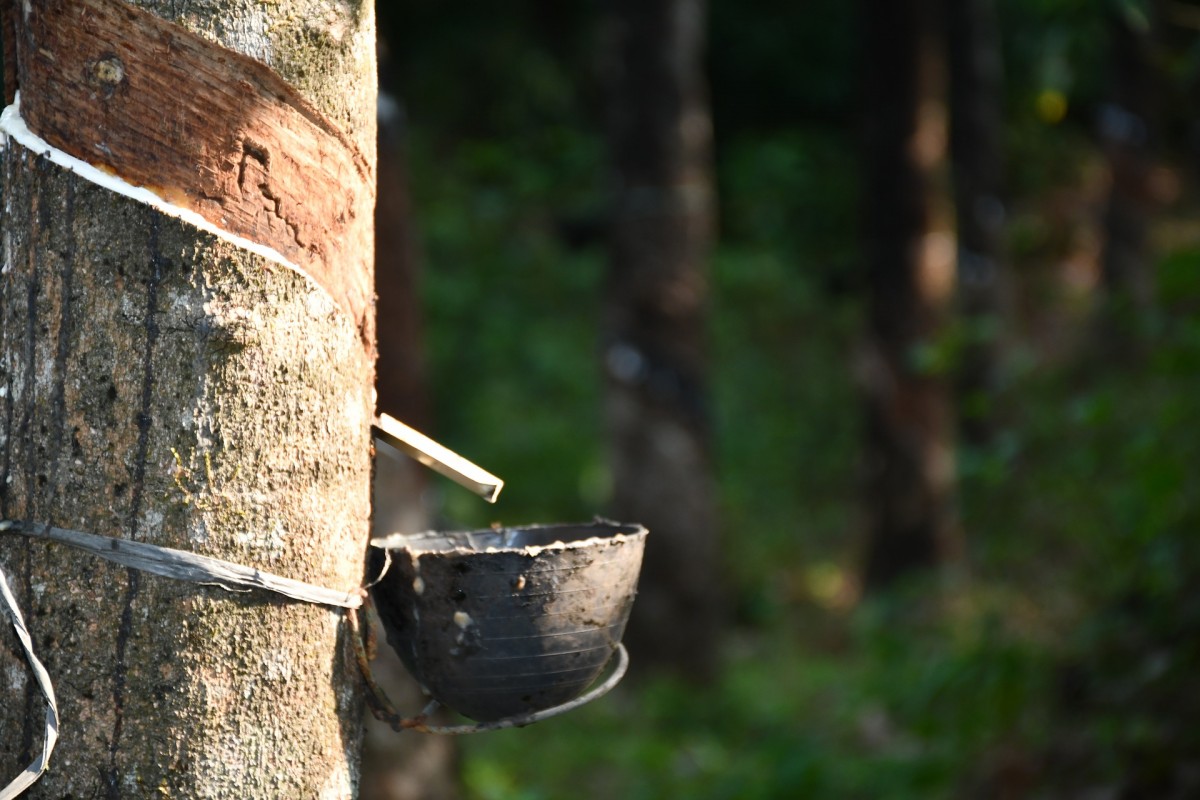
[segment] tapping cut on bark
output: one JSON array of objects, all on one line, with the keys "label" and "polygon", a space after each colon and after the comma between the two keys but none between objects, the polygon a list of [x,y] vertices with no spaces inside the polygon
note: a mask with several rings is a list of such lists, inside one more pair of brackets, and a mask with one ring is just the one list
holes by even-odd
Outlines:
[{"label": "tapping cut on bark", "polygon": [[22,113],[30,129],[58,149],[150,189],[169,202],[196,212],[216,226],[277,250],[315,280],[354,321],[367,348],[373,348],[374,334],[368,308],[372,301],[370,263],[374,167],[344,132],[264,64],[211,42],[179,26],[116,0],[54,0],[39,4],[5,38],[12,41]]}]

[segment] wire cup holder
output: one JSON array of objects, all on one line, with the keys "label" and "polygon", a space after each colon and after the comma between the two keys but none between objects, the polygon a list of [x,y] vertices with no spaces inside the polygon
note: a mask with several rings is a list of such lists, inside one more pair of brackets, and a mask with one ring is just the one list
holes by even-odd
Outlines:
[{"label": "wire cup holder", "polygon": [[434,725],[429,723],[430,718],[443,704],[437,700],[431,700],[417,717],[405,717],[397,711],[384,690],[375,682],[370,667],[367,647],[373,637],[369,630],[364,630],[356,609],[349,612],[357,662],[368,690],[367,695],[368,705],[375,718],[389,725],[397,732],[405,730],[429,734],[454,736],[472,734],[526,726],[552,718],[576,709],[608,694],[625,677],[629,664],[628,652],[622,643],[616,643],[613,653],[616,662],[610,675],[602,682],[579,697],[546,709],[485,722],[457,725]]}]

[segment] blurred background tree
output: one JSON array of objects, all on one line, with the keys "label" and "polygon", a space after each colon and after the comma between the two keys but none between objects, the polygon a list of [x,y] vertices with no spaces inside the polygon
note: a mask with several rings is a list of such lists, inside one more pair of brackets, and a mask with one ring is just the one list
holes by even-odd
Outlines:
[{"label": "blurred background tree", "polygon": [[900,579],[956,558],[961,548],[955,511],[954,408],[949,369],[939,354],[947,336],[955,288],[956,244],[949,184],[946,37],[943,10],[935,0],[864,0],[862,5],[864,218],[863,257],[865,262],[867,333],[860,373],[867,407],[864,458],[868,544],[863,577],[867,590],[888,588]]},{"label": "blurred background tree", "polygon": [[1153,303],[1153,273],[1148,239],[1151,213],[1154,205],[1153,162],[1160,147],[1161,129],[1159,110],[1162,79],[1158,72],[1160,22],[1157,2],[1113,4],[1106,16],[1110,56],[1107,73],[1107,98],[1099,107],[1097,124],[1100,141],[1108,163],[1109,183],[1103,218],[1104,234],[1101,264],[1105,294],[1102,347],[1105,351],[1130,353],[1131,339],[1137,335],[1131,328]]},{"label": "blurred background tree", "polygon": [[962,350],[957,362],[958,431],[963,445],[984,447],[992,441],[999,422],[992,404],[1001,383],[1001,335],[1007,274],[1003,267],[1003,240],[1006,211],[1003,180],[1004,111],[1003,106],[1003,64],[995,0],[944,0],[949,81],[949,132],[957,241],[956,278],[958,318],[950,324],[957,326]]},{"label": "blurred background tree", "polygon": [[[1200,437],[1193,401],[1200,389],[1200,119],[1200,4],[1191,0],[928,0],[785,3],[757,0],[633,4],[416,0],[378,10],[407,112],[412,212],[428,265],[419,284],[433,434],[509,481],[497,508],[436,481],[429,485],[439,527],[585,519],[596,513],[632,513],[695,529],[695,540],[661,536],[702,565],[714,540],[722,593],[699,599],[671,583],[684,573],[647,568],[641,603],[665,589],[664,615],[649,625],[667,650],[684,636],[702,652],[676,652],[673,672],[646,669],[654,644],[633,644],[631,677],[608,699],[554,722],[462,741],[461,790],[467,798],[661,798],[1200,797],[1200,596],[1190,589],[1200,578]],[[693,503],[659,489],[657,506],[623,505],[619,433],[608,416],[612,344],[628,341],[706,403],[652,409],[693,437],[686,451],[711,457],[710,495]],[[688,310],[681,356],[623,316],[633,276],[686,275],[707,299]],[[716,231],[705,231],[703,205],[635,231],[622,213],[622,179],[670,194],[711,168]],[[712,148],[688,150],[682,98],[706,83],[711,104]],[[613,60],[644,82],[622,92],[646,122],[614,134]],[[678,272],[659,272],[614,244],[633,234],[675,255]],[[682,50],[675,31],[704,13],[708,48]],[[917,548],[889,551],[901,520],[922,519]],[[726,623],[697,631],[701,599]],[[655,466],[639,489],[687,468]],[[615,14],[632,26],[623,46],[609,23]],[[693,408],[707,408],[708,429],[686,422]]]},{"label": "blurred background tree", "polygon": [[620,520],[636,520],[655,532],[646,548],[639,594],[629,625],[628,640],[648,663],[669,665],[682,674],[708,679],[714,671],[722,615],[722,578],[719,570],[717,505],[711,465],[707,375],[707,276],[715,213],[711,173],[711,124],[702,62],[707,6],[702,0],[617,0],[608,11],[604,62],[612,191],[608,242],[609,258],[601,336],[612,485],[609,513]]}]

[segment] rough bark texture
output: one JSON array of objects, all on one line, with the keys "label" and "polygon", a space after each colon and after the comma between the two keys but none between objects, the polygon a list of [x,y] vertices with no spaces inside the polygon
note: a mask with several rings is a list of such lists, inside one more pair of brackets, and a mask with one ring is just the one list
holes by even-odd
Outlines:
[{"label": "rough bark texture", "polygon": [[[157,543],[233,560],[322,585],[348,589],[360,584],[369,517],[372,364],[354,320],[311,280],[78,178],[10,140],[3,154],[5,212],[0,217],[0,515]],[[356,792],[362,709],[344,619],[329,609],[170,581],[17,537],[0,537],[0,565],[14,578],[42,657],[56,683],[63,716],[62,736],[48,772],[29,797],[352,797]],[[370,5],[342,4],[315,14],[313,3],[283,1],[259,7],[240,2],[142,4],[203,34],[270,63],[347,132],[374,161],[373,14]],[[16,773],[40,744],[36,691],[10,641],[0,637],[0,778]],[[293,38],[297,18],[326,28]]]},{"label": "rough bark texture", "polygon": [[867,367],[864,371],[867,406],[866,476],[869,522],[865,580],[868,588],[880,588],[911,572],[935,565],[955,547],[953,409],[947,376],[939,372],[929,355],[935,351],[953,298],[955,241],[950,221],[946,165],[945,65],[935,0],[865,0],[863,7],[864,30],[867,191],[865,217],[869,328]]},{"label": "rough bark texture", "polygon": [[946,16],[950,85],[950,134],[958,243],[957,259],[958,299],[967,341],[958,364],[957,382],[959,429],[965,442],[983,446],[991,440],[995,424],[993,401],[999,382],[1000,343],[998,334],[1002,303],[1001,243],[1006,212],[1002,198],[1002,63],[994,0],[942,0]]},{"label": "rough bark texture", "polygon": [[606,303],[604,355],[607,378],[607,409],[614,479],[613,516],[642,523],[649,529],[643,576],[629,631],[631,652],[646,663],[659,662],[702,677],[713,669],[721,603],[718,575],[718,532],[706,417],[706,263],[712,239],[711,128],[702,68],[705,4],[697,0],[621,0],[614,5],[609,46],[610,147],[615,183],[609,278]]}]

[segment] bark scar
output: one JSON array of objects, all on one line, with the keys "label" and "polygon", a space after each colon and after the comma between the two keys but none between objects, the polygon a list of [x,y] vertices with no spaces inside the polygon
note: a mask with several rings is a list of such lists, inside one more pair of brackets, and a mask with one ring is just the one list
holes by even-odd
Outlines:
[{"label": "bark scar", "polygon": [[242,153],[238,171],[238,185],[243,197],[257,191],[266,202],[263,207],[269,218],[268,225],[275,219],[283,224],[293,242],[300,248],[308,250],[308,246],[301,236],[300,225],[291,219],[284,211],[284,197],[276,193],[272,186],[270,163],[270,152],[267,148],[248,139],[242,139]]}]

